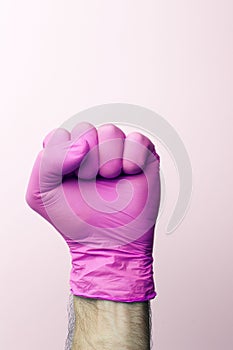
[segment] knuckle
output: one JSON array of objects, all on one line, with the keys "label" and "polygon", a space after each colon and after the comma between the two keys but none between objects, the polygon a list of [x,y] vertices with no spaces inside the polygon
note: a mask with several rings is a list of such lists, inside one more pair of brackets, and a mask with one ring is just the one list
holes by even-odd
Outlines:
[{"label": "knuckle", "polygon": [[116,137],[122,134],[122,132],[120,128],[119,128],[115,125],[111,123],[106,124],[102,125],[101,125],[98,130],[99,134],[101,135],[103,132],[105,136]]},{"label": "knuckle", "polygon": [[131,142],[129,141],[135,142],[142,145],[146,147],[148,147],[150,143],[150,140],[144,135],[140,133],[135,131],[135,132],[130,133],[127,137],[127,141]]},{"label": "knuckle", "polygon": [[127,139],[130,140],[135,141],[141,143],[146,143],[148,142],[148,138],[144,135],[138,132],[130,132],[132,133],[128,134]]}]

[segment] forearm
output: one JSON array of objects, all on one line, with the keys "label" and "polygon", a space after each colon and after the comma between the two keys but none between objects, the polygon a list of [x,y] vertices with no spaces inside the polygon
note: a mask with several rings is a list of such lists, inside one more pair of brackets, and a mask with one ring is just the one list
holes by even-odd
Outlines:
[{"label": "forearm", "polygon": [[103,350],[107,349],[112,350],[150,350],[150,327],[149,302],[141,302],[127,303],[78,297],[79,296],[74,296],[75,324],[75,328],[72,346],[72,350]]}]

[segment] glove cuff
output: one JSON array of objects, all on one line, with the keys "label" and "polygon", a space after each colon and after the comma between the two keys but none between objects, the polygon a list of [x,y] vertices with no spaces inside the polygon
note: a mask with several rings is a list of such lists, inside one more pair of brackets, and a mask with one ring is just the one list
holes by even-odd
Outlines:
[{"label": "glove cuff", "polygon": [[94,248],[87,245],[83,245],[78,243],[73,243],[70,249],[72,260],[72,268],[70,276],[70,290],[72,294],[83,297],[124,302],[143,302],[154,298],[157,294],[154,287],[153,272],[153,262],[152,251],[145,254],[139,253],[133,253],[126,245],[119,248],[119,250],[113,249]]}]

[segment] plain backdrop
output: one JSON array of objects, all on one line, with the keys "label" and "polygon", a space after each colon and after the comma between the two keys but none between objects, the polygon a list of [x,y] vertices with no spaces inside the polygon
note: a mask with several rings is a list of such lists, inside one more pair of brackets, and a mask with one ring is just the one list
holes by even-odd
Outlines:
[{"label": "plain backdrop", "polygon": [[0,273],[0,348],[6,350],[63,350],[67,332],[67,306],[69,291],[70,258],[67,247],[55,229],[27,206],[24,197],[31,169],[36,156],[42,146],[42,140],[47,133],[81,110],[100,104],[116,102],[136,104],[153,110],[167,120],[179,134],[186,147],[192,163],[193,175],[193,192],[189,210],[174,234],[167,235],[165,230],[176,200],[178,190],[176,169],[166,150],[160,147],[161,164],[166,182],[166,205],[156,230],[156,245],[154,249],[154,271],[158,296],[151,302],[153,315],[153,350],[231,350],[233,346],[233,299],[232,251],[233,241],[232,189],[233,169],[232,163],[233,61],[233,2],[229,0],[163,0],[159,1],[117,0],[63,1],[59,0],[21,1],[10,0],[0,2],[0,36],[1,40],[0,57],[1,174]]}]

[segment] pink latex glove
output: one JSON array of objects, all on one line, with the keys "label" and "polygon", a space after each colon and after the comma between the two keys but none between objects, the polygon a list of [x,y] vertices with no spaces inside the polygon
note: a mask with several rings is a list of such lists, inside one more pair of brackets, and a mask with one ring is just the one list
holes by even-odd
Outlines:
[{"label": "pink latex glove", "polygon": [[83,122],[76,125],[71,132],[61,128],[56,129],[49,133],[43,142],[43,149],[39,153],[34,164],[26,193],[26,200],[29,206],[53,225],[66,241],[69,247],[72,259],[72,268],[70,278],[71,292],[75,295],[84,297],[124,302],[146,301],[154,298],[156,294],[153,277],[153,253],[154,232],[160,201],[160,160],[151,141],[145,136],[137,132],[131,133],[126,137],[122,130],[111,123],[102,125],[97,130],[91,123]]}]

